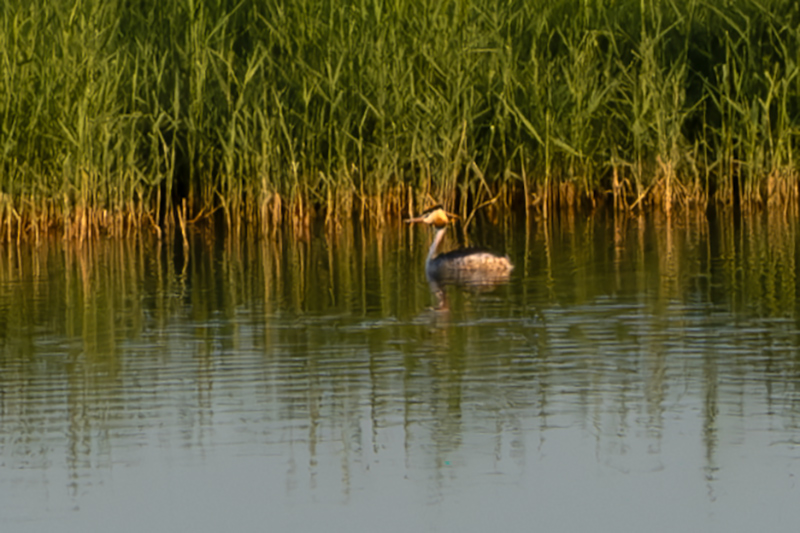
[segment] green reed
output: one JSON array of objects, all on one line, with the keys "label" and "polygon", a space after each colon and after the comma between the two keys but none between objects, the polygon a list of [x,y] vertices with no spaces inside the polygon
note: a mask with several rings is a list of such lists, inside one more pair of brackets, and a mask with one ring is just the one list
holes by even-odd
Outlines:
[{"label": "green reed", "polygon": [[439,200],[466,216],[479,205],[522,198],[543,207],[613,200],[621,209],[706,203],[711,198],[726,204],[797,203],[797,159],[800,112],[800,9],[794,1],[652,0],[513,0],[507,3],[415,0],[379,1],[186,0],[137,2],[77,0],[8,0],[0,10],[0,219],[4,236],[60,226],[79,236],[138,227],[160,229],[219,212],[231,228],[244,221],[268,226],[285,219],[304,226],[316,212],[335,220],[354,212],[378,218]]}]

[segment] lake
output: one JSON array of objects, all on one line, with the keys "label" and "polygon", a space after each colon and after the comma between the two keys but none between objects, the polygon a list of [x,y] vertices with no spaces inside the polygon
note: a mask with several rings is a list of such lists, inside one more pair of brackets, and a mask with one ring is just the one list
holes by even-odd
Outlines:
[{"label": "lake", "polygon": [[263,235],[222,235],[206,227],[193,232],[189,247],[144,236],[73,244],[57,240],[0,247],[0,522],[3,532],[434,531],[779,531],[800,520],[800,329],[797,280],[798,222],[792,215],[674,214],[670,217],[565,212],[550,220],[516,214],[499,223],[478,215],[466,232],[451,228],[447,248],[468,241],[508,254],[515,266],[509,283],[484,291],[447,287],[448,310],[437,310],[423,267],[432,230],[395,221]]}]

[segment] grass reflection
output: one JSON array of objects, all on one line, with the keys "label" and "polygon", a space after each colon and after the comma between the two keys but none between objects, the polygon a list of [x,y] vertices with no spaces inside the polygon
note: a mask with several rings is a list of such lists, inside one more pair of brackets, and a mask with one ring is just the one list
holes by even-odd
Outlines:
[{"label": "grass reflection", "polygon": [[433,469],[438,484],[445,465],[489,437],[497,462],[520,459],[535,438],[539,447],[559,428],[578,427],[597,440],[598,457],[625,470],[631,457],[658,458],[676,418],[696,416],[710,481],[720,466],[717,450],[732,440],[725,434],[748,417],[765,416],[786,430],[781,439],[797,430],[800,392],[793,378],[800,370],[796,308],[796,220],[790,215],[679,214],[629,217],[599,211],[585,218],[573,213],[541,219],[511,219],[503,225],[477,224],[469,239],[507,249],[517,267],[510,285],[488,295],[453,291],[450,313],[434,312],[423,269],[430,233],[390,223],[378,228],[344,222],[339,231],[296,234],[290,229],[257,240],[244,233],[216,240],[212,229],[193,235],[190,245],[144,238],[85,242],[81,247],[49,240],[0,248],[0,445],[5,462],[23,467],[63,464],[79,479],[94,465],[111,464],[112,450],[173,444],[189,454],[235,446],[247,453],[288,453],[294,476],[325,476],[329,457],[341,458],[341,480],[351,479],[359,465],[399,445],[408,468]]}]

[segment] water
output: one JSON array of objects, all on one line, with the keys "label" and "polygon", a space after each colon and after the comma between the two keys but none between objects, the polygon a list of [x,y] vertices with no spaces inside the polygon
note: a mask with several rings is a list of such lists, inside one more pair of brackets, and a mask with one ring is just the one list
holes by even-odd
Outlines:
[{"label": "water", "polygon": [[144,238],[71,247],[59,241],[0,248],[0,523],[4,532],[81,531],[486,531],[499,527],[507,531],[725,531],[776,530],[799,519],[797,478],[800,473],[800,361],[796,271],[798,233],[795,219],[686,216],[621,219],[601,214],[565,216],[549,221],[516,219],[500,226],[478,218],[468,238],[509,253],[516,266],[510,283],[491,292],[448,291],[449,312],[437,312],[422,268],[431,232],[398,224],[313,231],[301,238],[281,233],[262,240],[195,235],[188,251]]}]

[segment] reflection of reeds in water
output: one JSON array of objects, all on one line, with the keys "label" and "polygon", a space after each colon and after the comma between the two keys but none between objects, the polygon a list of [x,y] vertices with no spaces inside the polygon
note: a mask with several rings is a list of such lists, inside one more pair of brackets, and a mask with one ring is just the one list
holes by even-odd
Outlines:
[{"label": "reflection of reeds in water", "polygon": [[658,257],[658,272],[660,281],[659,300],[664,305],[682,300],[686,290],[699,290],[703,284],[703,280],[707,280],[709,264],[708,235],[708,221],[704,214],[689,210],[666,214],[656,213],[653,222],[653,229]]},{"label": "reflection of reeds in water", "polygon": [[[713,478],[719,424],[738,423],[729,419],[720,422],[720,405],[731,400],[729,394],[742,394],[748,377],[742,374],[742,390],[735,392],[718,384],[733,369],[745,364],[742,373],[769,373],[768,365],[785,367],[794,357],[790,330],[765,345],[752,321],[795,316],[795,247],[797,219],[783,213],[739,215],[727,210],[718,210],[713,220],[693,212],[656,213],[652,216],[597,215],[580,220],[565,215],[536,221],[537,229],[526,246],[526,274],[533,277],[529,297],[548,304],[544,318],[545,340],[539,334],[531,348],[551,360],[560,350],[579,351],[589,356],[580,362],[587,367],[572,372],[576,390],[586,391],[587,417],[592,417],[592,405],[599,400],[605,379],[618,379],[606,369],[610,358],[620,365],[634,364],[635,381],[642,380],[648,431],[655,438],[654,449],[663,430],[665,402],[679,380],[697,380],[703,388],[704,430],[709,476]],[[697,374],[674,374],[675,360],[685,361]],[[609,331],[616,331],[619,347],[602,348]],[[604,303],[628,309],[623,320],[611,309],[602,313]],[[727,354],[727,349],[747,353],[747,363]],[[705,321],[719,322],[720,331],[703,330]],[[737,332],[736,322],[748,323],[754,331]],[[605,401],[621,401],[620,413],[626,412],[623,397],[615,398],[613,393]],[[784,388],[779,377],[775,387]]]},{"label": "reflection of reeds in water", "polygon": [[771,213],[756,213],[751,216],[743,217],[737,222],[719,224],[719,256],[720,264],[714,280],[721,289],[715,296],[725,302],[731,312],[750,312],[765,316],[793,316],[796,310],[796,263],[795,256],[797,219],[793,216],[770,212]]},{"label": "reflection of reeds in water", "polygon": [[[532,241],[527,244],[526,265],[528,274],[543,273],[538,287],[547,287],[556,301],[584,303],[604,294],[610,295],[629,294],[656,308],[698,297],[696,291],[707,291],[710,283],[711,243],[707,218],[704,214],[691,211],[674,212],[669,215],[656,211],[651,217],[643,214],[630,215],[604,211],[588,217],[581,217],[565,212],[556,217],[533,221]],[[611,272],[611,284],[599,284],[597,280]]]},{"label": "reflection of reeds in water", "polygon": [[[445,318],[423,313],[431,303],[423,269],[429,234],[387,224],[379,228],[342,222],[341,231],[326,233],[323,226],[298,235],[288,228],[257,240],[244,233],[221,242],[196,234],[189,248],[156,240],[88,241],[80,248],[44,239],[40,245],[0,248],[0,324],[4,325],[0,355],[4,386],[0,401],[4,418],[25,421],[33,405],[45,410],[54,396],[66,398],[72,452],[78,462],[114,444],[95,440],[120,438],[97,428],[125,427],[131,417],[166,416],[178,429],[172,436],[188,446],[214,446],[213,424],[235,423],[252,430],[259,444],[285,439],[304,449],[297,457],[309,462],[295,471],[319,471],[325,448],[336,448],[346,473],[365,454],[377,455],[399,438],[411,462],[438,470],[463,444],[466,433],[490,419],[498,450],[524,450],[526,419],[533,418],[543,441],[550,427],[587,424],[604,453],[631,445],[631,435],[643,427],[650,452],[658,453],[666,412],[679,399],[675,389],[702,394],[708,462],[712,467],[727,395],[740,393],[748,380],[719,385],[738,365],[778,391],[770,400],[786,407],[779,375],[797,373],[791,335],[771,341],[769,361],[752,355],[747,363],[717,357],[715,330],[696,337],[710,315],[724,309],[718,320],[728,343],[758,350],[758,339],[726,322],[795,314],[795,222],[792,218],[740,217],[721,211],[716,221],[674,211],[670,216],[628,217],[599,210],[589,218],[561,213],[530,222],[526,230],[505,229],[510,256],[517,258],[521,278],[484,308],[467,297]],[[253,403],[232,422],[224,417],[236,402]]]}]

